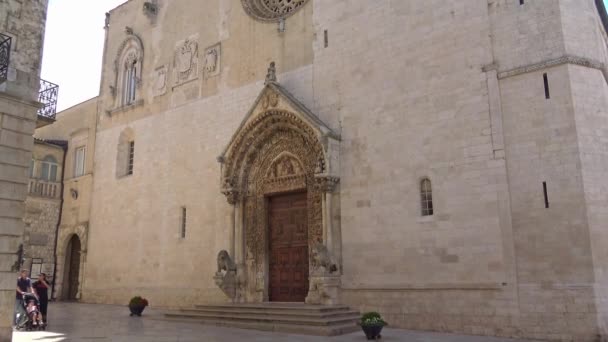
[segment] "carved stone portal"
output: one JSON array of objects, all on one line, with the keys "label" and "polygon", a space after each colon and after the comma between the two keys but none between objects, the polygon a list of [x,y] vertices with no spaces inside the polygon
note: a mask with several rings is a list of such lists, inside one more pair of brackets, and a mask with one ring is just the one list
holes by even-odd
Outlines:
[{"label": "carved stone portal", "polygon": [[[312,246],[323,245],[325,223],[323,203],[326,195],[324,187],[320,186],[316,176],[318,171],[337,179],[338,157],[327,154],[340,150],[333,147],[338,145],[339,137],[317,117],[276,82],[273,62],[263,90],[236,133],[218,160],[222,165],[222,193],[226,195],[228,202],[234,206],[234,241],[235,259],[242,288],[241,295],[246,302],[261,302],[269,299],[268,288],[269,284],[268,197],[276,194],[298,192],[306,192],[307,233],[309,264],[309,274],[313,273]],[[313,296],[323,296],[317,289],[320,282],[326,284],[327,280],[316,280],[313,284],[312,277],[308,287],[314,288]],[[325,263],[331,272],[337,268]],[[332,300],[337,300],[337,294],[330,293]],[[323,291],[331,292],[327,286],[323,285]]]}]

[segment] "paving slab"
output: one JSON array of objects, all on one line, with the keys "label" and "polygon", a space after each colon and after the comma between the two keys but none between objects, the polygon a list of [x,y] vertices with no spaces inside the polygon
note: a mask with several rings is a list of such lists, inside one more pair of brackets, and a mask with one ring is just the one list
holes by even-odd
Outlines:
[{"label": "paving slab", "polygon": [[[13,342],[29,342],[34,341],[53,342],[76,341],[105,342],[119,342],[224,342],[239,341],[254,342],[277,341],[304,342],[346,342],[367,341],[362,332],[333,337],[310,336],[228,328],[210,326],[194,323],[175,322],[163,320],[163,310],[147,308],[142,317],[129,317],[129,309],[125,306],[101,305],[70,303],[49,303],[49,323],[48,330],[43,332],[14,332]],[[382,341],[433,342],[527,342],[522,340],[425,332],[421,332],[387,328],[383,330]]]}]

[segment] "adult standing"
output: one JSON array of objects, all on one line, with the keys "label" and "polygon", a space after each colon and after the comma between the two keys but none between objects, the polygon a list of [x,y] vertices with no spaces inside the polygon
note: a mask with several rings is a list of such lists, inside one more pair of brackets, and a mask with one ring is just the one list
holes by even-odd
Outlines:
[{"label": "adult standing", "polygon": [[47,281],[45,272],[38,275],[38,279],[32,285],[38,296],[40,305],[40,311],[42,315],[43,321],[45,324],[47,321],[47,317],[48,299],[49,301],[48,292],[50,286]]},{"label": "adult standing", "polygon": [[18,279],[17,278],[16,298],[15,307],[14,322],[17,327],[19,319],[25,315],[23,304],[23,294],[28,292],[36,294],[35,290],[33,289],[31,281],[28,277],[28,270],[22,270]]}]

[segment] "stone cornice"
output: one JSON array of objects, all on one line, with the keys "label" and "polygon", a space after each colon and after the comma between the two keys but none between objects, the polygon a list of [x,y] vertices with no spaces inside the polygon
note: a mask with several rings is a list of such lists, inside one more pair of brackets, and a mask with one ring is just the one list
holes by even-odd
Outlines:
[{"label": "stone cornice", "polygon": [[498,73],[498,78],[501,79],[507,78],[544,69],[565,64],[571,64],[599,70],[603,73],[606,82],[608,82],[608,71],[605,64],[585,57],[574,56],[570,55],[566,55],[561,57],[519,67]]}]

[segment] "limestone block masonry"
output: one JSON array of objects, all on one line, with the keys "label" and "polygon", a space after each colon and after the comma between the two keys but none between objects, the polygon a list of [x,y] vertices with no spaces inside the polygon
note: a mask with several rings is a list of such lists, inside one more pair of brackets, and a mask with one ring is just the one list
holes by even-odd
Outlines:
[{"label": "limestone block masonry", "polygon": [[[82,302],[125,304],[132,295],[146,296],[154,306],[174,307],[223,302],[262,302],[272,300],[271,288],[284,283],[284,292],[311,303],[341,303],[361,311],[378,310],[393,327],[560,341],[593,342],[608,338],[608,301],[606,212],[606,131],[608,40],[596,0],[366,1],[159,0],[155,2],[131,0],[109,12],[99,97],[67,111],[52,139],[86,141],[90,172],[68,184],[87,200],[70,200],[62,218],[58,264],[64,257],[71,238],[76,235],[82,244],[77,285]],[[288,248],[275,227],[288,227],[308,248]],[[299,205],[281,207],[271,198],[290,192],[300,195]],[[223,250],[234,260],[234,266],[218,269],[216,259]],[[134,57],[124,69],[125,47],[133,48]],[[86,125],[72,118],[95,117]]]},{"label": "limestone block masonry", "polygon": [[0,80],[0,341],[10,341],[12,334],[12,319],[14,307],[17,272],[21,266],[20,246],[22,242],[24,225],[23,218],[25,213],[24,204],[27,195],[28,171],[34,140],[32,136],[37,124],[37,111],[40,104],[36,102],[39,83],[43,41],[48,0],[37,1],[5,0],[0,3],[0,34],[11,37],[11,51],[6,80]]}]

